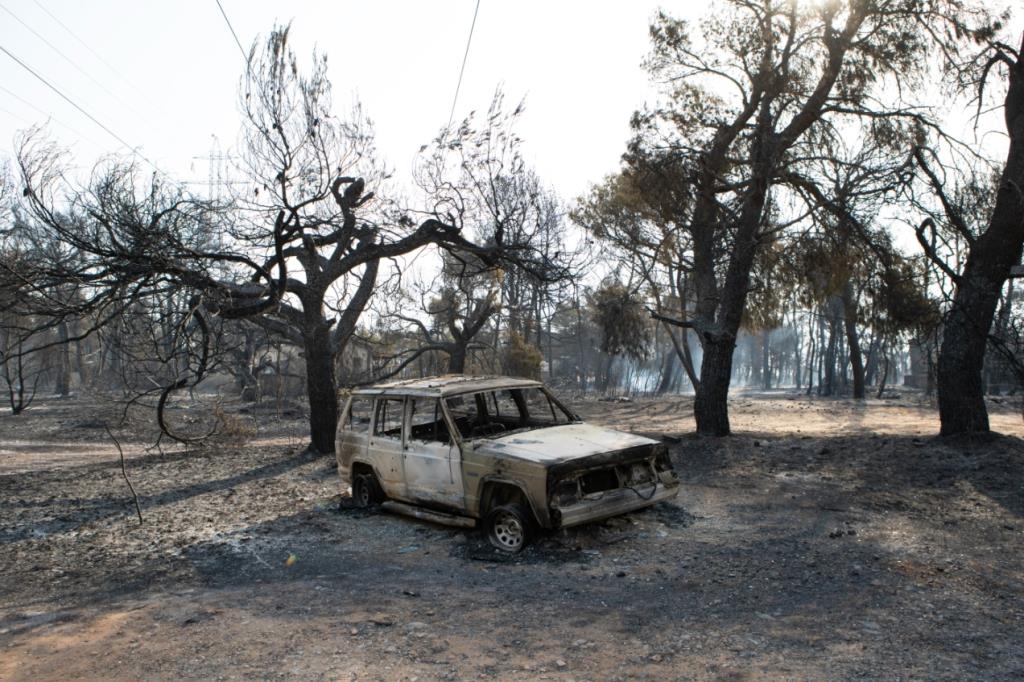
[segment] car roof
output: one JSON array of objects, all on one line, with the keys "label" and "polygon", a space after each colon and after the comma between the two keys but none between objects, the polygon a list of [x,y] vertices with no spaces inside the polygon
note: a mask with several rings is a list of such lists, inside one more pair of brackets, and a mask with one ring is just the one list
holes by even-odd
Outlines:
[{"label": "car roof", "polygon": [[475,376],[455,374],[383,383],[353,391],[354,396],[376,396],[380,395],[440,397],[466,393],[500,389],[536,387],[543,384],[539,381],[524,378],[501,376]]}]

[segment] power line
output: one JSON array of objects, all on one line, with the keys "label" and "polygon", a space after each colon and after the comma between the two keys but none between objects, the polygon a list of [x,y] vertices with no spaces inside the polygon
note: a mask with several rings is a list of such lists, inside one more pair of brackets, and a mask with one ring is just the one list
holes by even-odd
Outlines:
[{"label": "power line", "polygon": [[96,51],[56,16],[37,0],[34,0],[35,4],[56,23],[111,71],[134,90],[145,98],[152,104],[152,101],[145,92],[144,92],[106,60],[100,53]]},{"label": "power line", "polygon": [[446,132],[450,127],[453,119],[457,101],[468,57],[470,47],[475,27],[478,12],[481,0],[477,0],[464,54],[452,105],[449,119],[446,128]]},{"label": "power line", "polygon": [[25,118],[5,108],[0,107],[0,113],[4,113],[15,119],[23,122],[28,125],[32,125],[32,122]]},{"label": "power line", "polygon": [[216,3],[239,49],[244,61],[248,64],[248,57],[221,3],[220,0],[216,0]]},{"label": "power line", "polygon": [[15,20],[56,53],[80,73],[90,80],[108,95],[118,101],[118,103],[127,108],[133,113],[140,117],[143,115],[107,88],[105,86],[62,51],[5,6],[0,4],[1,9],[15,19]]},{"label": "power line", "polygon": [[[50,113],[37,106],[31,102],[21,97],[4,86],[0,85],[0,90],[34,110],[83,139],[102,150],[102,146],[94,140],[72,127],[64,123],[55,117]],[[19,116],[15,117],[32,125],[32,122],[25,119]]]},{"label": "power line", "polygon": [[4,46],[0,44],[0,50],[6,54],[31,74],[72,106],[128,149],[145,161],[158,172],[166,176],[166,174],[144,155],[127,142],[116,133],[71,99],[55,86],[12,53]]}]

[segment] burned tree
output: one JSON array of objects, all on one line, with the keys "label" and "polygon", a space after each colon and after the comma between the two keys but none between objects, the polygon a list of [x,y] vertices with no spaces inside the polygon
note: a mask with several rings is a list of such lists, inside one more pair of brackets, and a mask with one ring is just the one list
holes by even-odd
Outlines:
[{"label": "burned tree", "polygon": [[648,355],[650,342],[649,325],[640,299],[636,292],[621,282],[612,280],[604,283],[596,289],[590,297],[589,303],[594,321],[601,332],[600,350],[605,356],[605,367],[600,380],[600,388],[604,390],[611,388],[612,366],[616,356],[624,355],[637,360],[645,359]]},{"label": "burned tree", "polygon": [[[643,295],[655,305],[652,312],[656,319],[673,321],[689,318],[693,302],[691,281],[692,265],[692,244],[686,225],[691,199],[687,166],[677,154],[655,153],[642,157],[630,157],[620,172],[592,189],[589,195],[579,203],[572,218],[610,250],[613,258],[627,270],[630,277],[643,284]],[[672,324],[664,322],[675,356],[686,372],[692,385],[697,388],[699,381],[690,342],[691,331],[687,329],[678,337]]]},{"label": "burned tree", "polygon": [[[18,223],[3,235],[3,248],[22,254],[3,268],[3,286],[16,292],[5,312],[31,322],[24,332],[36,341],[20,355],[58,351],[102,332],[104,347],[118,360],[110,365],[132,402],[154,394],[162,407],[170,393],[189,384],[184,377],[192,375],[197,382],[215,364],[216,330],[199,317],[205,315],[198,292],[218,284],[226,269],[219,263],[231,262],[232,255],[211,252],[210,231],[213,214],[209,206],[191,199],[152,176],[144,183],[134,165],[111,161],[99,164],[85,187],[72,186],[63,175],[63,155],[36,130],[25,136],[19,148],[18,163],[23,188]],[[168,427],[161,413],[161,427]]]},{"label": "burned tree", "polygon": [[484,328],[500,310],[499,295],[499,272],[482,266],[475,258],[464,254],[444,254],[439,280],[442,286],[424,307],[432,322],[431,329],[411,318],[403,318],[418,324],[427,343],[448,355],[447,372],[452,373],[464,373],[471,346]]},{"label": "burned tree", "polygon": [[242,170],[250,181],[246,193],[227,206],[198,200],[156,175],[147,183],[133,165],[114,162],[99,166],[88,188],[74,188],[61,173],[61,156],[33,135],[20,147],[19,162],[27,210],[47,241],[73,247],[76,257],[42,259],[19,275],[40,298],[58,286],[72,283],[79,295],[75,302],[60,303],[68,312],[91,312],[97,329],[137,302],[174,296],[188,304],[184,312],[193,322],[181,328],[198,335],[200,350],[187,353],[189,364],[161,390],[160,406],[172,391],[194,384],[209,368],[210,319],[248,319],[304,349],[310,410],[311,448],[320,453],[333,452],[337,410],[335,358],[343,352],[374,290],[381,262],[433,244],[471,254],[494,268],[507,259],[524,262],[535,254],[529,244],[515,243],[499,230],[481,246],[463,237],[457,215],[442,204],[422,213],[419,223],[392,203],[377,199],[367,185],[379,186],[387,177],[374,159],[372,129],[358,107],[346,121],[332,115],[325,59],[316,56],[311,74],[304,76],[288,43],[288,28],[274,30],[263,45],[252,49],[241,93],[245,130]]},{"label": "burned tree", "polygon": [[[823,138],[819,157],[790,169],[779,179],[804,202],[811,214],[811,228],[797,241],[795,253],[808,305],[819,307],[828,319],[830,328],[829,348],[834,349],[834,332],[841,330],[845,339],[852,380],[852,392],[855,399],[866,398],[867,364],[861,342],[861,327],[870,328],[875,336],[866,355],[877,349],[885,325],[868,325],[872,310],[891,307],[890,293],[906,297],[923,309],[926,294],[921,280],[906,280],[906,261],[892,244],[889,233],[877,224],[887,200],[891,200],[912,179],[912,165],[906,150],[910,132],[883,119],[864,127],[858,140]],[[826,361],[825,394],[832,394],[833,362]],[[892,284],[892,291],[876,286],[877,282]],[[912,327],[920,322],[907,320]]]},{"label": "burned tree", "polygon": [[550,337],[550,319],[558,296],[576,283],[586,257],[566,242],[564,211],[553,191],[544,186],[537,174],[525,164],[514,125],[524,110],[522,102],[510,112],[505,110],[503,93],[499,88],[481,121],[472,113],[453,131],[443,130],[430,146],[424,147],[416,171],[417,183],[436,210],[451,215],[463,234],[482,246],[503,245],[500,267],[471,253],[452,249],[445,255],[440,280],[443,288],[427,308],[441,329],[430,332],[419,325],[427,342],[449,354],[451,371],[464,369],[466,349],[493,318],[493,347],[498,347],[504,321],[508,339],[515,337],[528,344],[532,335],[538,350],[545,327]]},{"label": "burned tree", "polygon": [[677,323],[698,332],[704,351],[694,411],[699,433],[728,435],[727,397],[737,332],[742,321],[755,260],[763,242],[800,216],[771,216],[782,207],[777,189],[779,175],[813,152],[814,135],[839,134],[842,126],[853,125],[861,116],[879,113],[881,88],[910,79],[922,69],[930,49],[954,52],[965,21],[981,21],[985,17],[954,0],[924,6],[911,0],[830,2],[814,5],[766,1],[734,3],[705,22],[699,35],[686,23],[661,14],[652,27],[653,52],[648,64],[653,76],[670,87],[667,100],[658,107],[635,115],[636,136],[627,155],[627,163],[670,150],[686,165],[694,197],[686,217],[686,229],[692,241],[692,275],[696,304],[691,318]]},{"label": "burned tree", "polygon": [[[918,240],[927,255],[956,286],[950,307],[944,318],[937,372],[941,434],[946,435],[989,431],[982,379],[983,363],[1000,294],[1013,266],[1020,262],[1024,245],[1024,76],[1024,38],[1018,49],[987,36],[988,48],[961,71],[961,84],[975,89],[980,104],[984,88],[993,74],[1006,73],[1006,90],[1001,102],[1008,141],[1007,157],[991,187],[984,174],[957,185],[953,168],[948,174],[941,167],[941,157],[932,149],[921,147],[914,153],[923,177],[940,206],[917,229]],[[957,239],[965,245],[966,257],[960,270],[941,244]],[[987,217],[983,222],[975,219],[978,215]]]}]

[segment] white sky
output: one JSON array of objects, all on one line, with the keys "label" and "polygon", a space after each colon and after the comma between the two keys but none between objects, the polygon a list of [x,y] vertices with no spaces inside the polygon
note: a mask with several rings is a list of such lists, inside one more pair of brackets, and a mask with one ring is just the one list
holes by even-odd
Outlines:
[{"label": "white sky", "polygon": [[[215,134],[225,152],[236,143],[238,132],[237,85],[245,64],[214,0],[184,0],[176,2],[41,0],[0,0],[0,44],[42,75],[74,101],[177,180],[207,181],[208,161]],[[473,109],[486,109],[496,86],[502,83],[510,105],[525,95],[527,106],[518,130],[525,140],[524,153],[543,179],[568,200],[616,168],[627,139],[630,113],[652,95],[640,63],[648,50],[648,23],[660,3],[644,1],[619,2],[482,0],[455,116],[457,121]],[[246,51],[257,34],[265,35],[276,22],[293,21],[293,44],[306,63],[314,44],[328,55],[336,112],[343,113],[357,96],[376,126],[379,151],[401,177],[407,174],[415,152],[447,122],[476,0],[351,2],[288,2],[221,0]],[[0,54],[0,155],[10,155],[17,130],[50,119],[50,133],[73,149],[76,163],[87,168],[102,154],[124,149],[117,141],[4,54]],[[672,11],[689,14],[705,6],[682,2]]]},{"label": "white sky", "polygon": [[[225,152],[236,143],[241,120],[237,108],[237,87],[245,62],[214,0],[147,1],[133,0],[0,0],[0,43],[175,179],[196,182],[195,190],[205,193],[214,134]],[[565,200],[571,201],[616,168],[629,133],[630,113],[655,96],[640,65],[649,48],[648,23],[660,5],[678,16],[697,16],[715,1],[691,2],[548,0],[482,0],[454,120],[487,107],[497,84],[503,84],[509,106],[526,96],[526,114],[518,121],[526,158]],[[328,54],[336,111],[343,114],[356,96],[376,125],[378,149],[401,180],[407,176],[417,149],[434,137],[448,119],[476,0],[413,0],[272,2],[268,0],[220,0],[245,48],[279,22],[292,21],[292,43],[307,63],[314,45]],[[108,134],[4,54],[0,52],[0,158],[11,153],[17,130],[50,119],[50,133],[72,148],[77,165],[87,170],[102,154],[126,150]],[[1005,153],[1005,134],[983,137],[997,158]],[[913,251],[916,247],[908,232],[897,241]],[[999,128],[1001,111],[990,117]]]}]

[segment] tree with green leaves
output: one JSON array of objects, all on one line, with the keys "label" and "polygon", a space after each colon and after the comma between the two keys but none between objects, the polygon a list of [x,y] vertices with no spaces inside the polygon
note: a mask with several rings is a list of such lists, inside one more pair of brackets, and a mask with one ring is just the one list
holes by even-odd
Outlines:
[{"label": "tree with green leaves", "polygon": [[600,349],[607,358],[602,384],[605,389],[609,388],[612,364],[616,356],[624,355],[637,360],[645,359],[648,355],[650,342],[649,324],[642,301],[635,291],[618,281],[610,281],[599,286],[592,294],[589,300],[594,320],[601,331]]},{"label": "tree with green leaves", "polygon": [[[941,434],[948,435],[990,431],[981,372],[1002,288],[1024,252],[1024,69],[1024,37],[1018,48],[1000,40],[996,31],[980,35],[984,48],[970,61],[955,65],[959,89],[976,94],[980,111],[986,86],[998,92],[1009,143],[1004,164],[982,169],[947,166],[937,144],[919,146],[914,154],[924,182],[934,200],[931,206],[921,205],[929,214],[917,229],[918,239],[928,257],[956,288],[943,322],[937,372]],[[951,253],[948,245],[959,241],[964,246],[964,254]],[[989,80],[999,76],[1005,77],[1005,91]],[[961,268],[958,264],[960,254],[964,257]]]},{"label": "tree with green leaves", "polygon": [[[642,158],[630,158],[620,171],[592,188],[589,194],[578,202],[571,218],[608,251],[608,256],[640,286],[639,292],[653,306],[652,313],[657,319],[683,319],[689,317],[693,301],[691,282],[692,244],[686,225],[690,197],[685,165],[673,154],[653,154]],[[689,329],[677,336],[673,326],[666,324],[665,329],[675,355],[694,386],[700,385],[691,349]]]},{"label": "tree with green leaves", "polygon": [[928,68],[932,54],[956,55],[972,26],[989,24],[987,13],[957,0],[944,0],[923,4],[915,0],[853,0],[816,3],[734,0],[696,26],[660,13],[651,29],[653,49],[647,65],[655,81],[666,85],[665,98],[655,107],[634,115],[635,136],[626,155],[626,163],[634,165],[667,153],[677,156],[693,193],[683,220],[692,244],[692,279],[696,305],[691,316],[675,323],[696,330],[704,350],[694,410],[698,433],[723,436],[730,432],[727,402],[736,337],[744,315],[753,267],[762,245],[802,216],[786,213],[780,190],[780,175],[818,153],[822,136],[839,135],[865,118],[915,116],[914,112],[886,102],[886,93],[913,86]]}]

